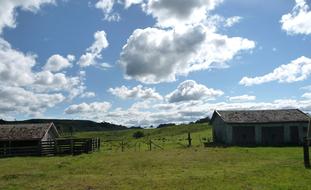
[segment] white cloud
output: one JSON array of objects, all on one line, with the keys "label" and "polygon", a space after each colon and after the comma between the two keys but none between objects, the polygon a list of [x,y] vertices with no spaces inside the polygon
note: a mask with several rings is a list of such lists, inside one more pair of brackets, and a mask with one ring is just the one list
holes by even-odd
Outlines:
[{"label": "white cloud", "polygon": [[116,3],[115,0],[99,0],[95,5],[96,8],[101,9],[104,14],[104,20],[111,21],[119,21],[121,17],[120,16],[118,13],[114,12],[113,7],[115,4]]},{"label": "white cloud", "polygon": [[72,64],[71,62],[75,60],[75,57],[72,55],[68,55],[67,58],[65,58],[62,56],[58,54],[54,54],[56,55],[53,55],[48,59],[46,64],[44,65],[43,69],[49,71],[54,72],[56,72],[60,71],[64,69],[72,66]]},{"label": "white cloud", "polygon": [[207,11],[213,10],[216,6],[222,2],[222,0],[164,0],[150,0],[142,5],[146,13],[152,15],[157,21],[157,26],[168,27],[187,24],[197,24],[202,22],[206,17]]},{"label": "white cloud", "polygon": [[68,114],[88,114],[101,113],[106,112],[110,109],[111,105],[109,102],[94,102],[89,104],[85,103],[84,103],[72,105],[65,109],[65,113]]},{"label": "white cloud", "polygon": [[144,83],[154,83],[175,81],[177,75],[186,75],[190,72],[200,70],[225,67],[227,61],[230,61],[237,54],[244,50],[249,50],[255,47],[255,43],[247,39],[236,37],[230,37],[211,32],[205,27],[201,25],[194,27],[187,27],[181,31],[172,29],[166,30],[155,28],[138,29],[134,31],[123,48],[121,54],[119,62],[125,71],[125,77],[128,79],[135,79]]},{"label": "white cloud", "polygon": [[141,85],[137,85],[139,86],[134,87],[131,89],[125,86],[123,86],[115,88],[110,88],[108,91],[114,95],[123,99],[135,98],[144,99],[144,100],[149,99],[156,99],[161,100],[162,98],[162,97],[155,89],[151,88],[145,88]]},{"label": "white cloud", "polygon": [[22,86],[30,84],[34,82],[34,80],[32,72],[32,68],[36,63],[35,59],[37,55],[30,54],[26,54],[26,55],[21,52],[14,50],[9,43],[4,40],[0,38],[0,83],[4,85],[18,86]]},{"label": "white cloud", "polygon": [[226,19],[224,26],[227,27],[231,27],[236,24],[240,22],[242,18],[243,17],[235,16],[234,17],[230,17]]},{"label": "white cloud", "polygon": [[176,90],[166,96],[166,99],[171,103],[186,101],[196,100],[207,99],[207,100],[214,99],[224,94],[221,90],[216,90],[211,88],[207,88],[207,87],[201,84],[197,84],[195,81],[191,80],[187,80],[181,83],[180,83]]},{"label": "white cloud", "polygon": [[101,51],[109,46],[108,40],[107,40],[105,31],[97,31],[96,33],[95,31],[94,38],[95,40],[92,45],[88,48],[87,47],[86,53],[81,56],[78,62],[78,63],[81,67],[85,67],[96,64],[97,63],[97,59],[101,59]]},{"label": "white cloud", "polygon": [[126,9],[133,5],[142,3],[144,1],[142,0],[124,0],[124,4]]},{"label": "white cloud", "polygon": [[291,13],[290,13],[283,15],[280,21],[282,25],[282,29],[286,31],[289,34],[304,34],[308,35],[311,34],[311,21],[310,23],[311,17],[311,13],[309,5],[308,5],[306,0],[296,0],[296,4]]},{"label": "white cloud", "polygon": [[297,108],[307,112],[311,110],[311,101],[309,100],[280,99],[270,102],[226,102],[210,103],[207,101],[197,100],[199,101],[190,101],[171,103],[166,103],[154,104],[154,102],[141,102],[135,103],[128,109],[121,109],[119,108],[100,115],[91,115],[93,114],[84,115],[85,118],[92,118],[96,119],[100,121],[104,117],[106,121],[117,123],[129,126],[148,126],[153,125],[155,126],[162,123],[185,123],[197,120],[207,116],[211,116],[214,110],[245,110],[254,109],[258,110],[269,109],[280,109]]},{"label": "white cloud", "polygon": [[229,101],[234,102],[241,102],[252,101],[256,100],[256,96],[247,95],[245,94],[246,95],[237,96],[229,97]]},{"label": "white cloud", "polygon": [[79,97],[84,98],[91,98],[96,96],[95,92],[86,92],[84,93]]},{"label": "white cloud", "polygon": [[109,64],[104,62],[105,63],[101,63],[97,65],[98,67],[99,68],[103,70],[106,70],[112,68],[112,65]]},{"label": "white cloud", "polygon": [[[0,79],[1,91],[0,100],[2,107],[0,111],[1,115],[5,114],[20,113],[27,115],[37,115],[50,107],[52,107],[66,99],[66,95],[70,99],[84,93],[86,87],[83,82],[84,80],[83,76],[68,76],[63,73],[53,73],[47,70],[38,71],[33,69],[37,64],[36,59],[36,55],[30,54],[24,54],[24,53],[12,48],[10,44],[0,37]],[[70,56],[66,59],[71,60],[74,58]],[[9,102],[7,102],[10,95],[12,97]],[[5,112],[6,109],[9,112]]]},{"label": "white cloud", "polygon": [[63,101],[66,98],[60,93],[49,94],[45,93],[36,93],[26,89],[19,87],[12,87],[2,86],[0,89],[0,112],[2,113],[11,114],[20,113],[30,115],[38,116],[48,108],[54,107],[57,104]]},{"label": "white cloud", "polygon": [[303,94],[302,97],[307,99],[311,99],[311,92],[307,92]]},{"label": "white cloud", "polygon": [[39,10],[41,6],[48,4],[53,4],[56,2],[53,0],[1,0],[0,3],[0,35],[2,32],[4,27],[8,27],[15,28],[16,26],[16,14],[17,16],[16,9],[19,8],[26,11],[28,11],[35,12]]},{"label": "white cloud", "polygon": [[282,65],[272,71],[272,72],[262,76],[252,78],[250,77],[243,77],[239,83],[242,85],[249,86],[256,85],[273,81],[277,81],[281,83],[290,83],[300,81],[302,81],[308,78],[311,73],[311,59],[303,56],[294,60],[290,63],[288,64]]},{"label": "white cloud", "polygon": [[35,80],[32,86],[37,90],[40,91],[47,91],[45,92],[52,91],[60,91],[64,90],[70,93],[70,91],[79,86],[81,82],[80,77],[69,77],[67,76],[63,73],[52,73],[49,71],[40,71],[42,72],[34,73],[35,77]]}]

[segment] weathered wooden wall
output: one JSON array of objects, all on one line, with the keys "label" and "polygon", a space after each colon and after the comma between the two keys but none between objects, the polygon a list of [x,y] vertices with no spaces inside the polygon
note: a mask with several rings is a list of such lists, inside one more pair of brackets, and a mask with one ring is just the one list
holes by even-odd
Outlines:
[{"label": "weathered wooden wall", "polygon": [[2,142],[0,148],[0,157],[23,156],[43,156],[66,155],[76,155],[84,153],[88,153],[96,151],[100,149],[100,138],[87,138],[85,139],[59,139],[51,141],[38,141],[36,145],[26,146],[12,146],[12,142],[5,142],[7,143]]}]

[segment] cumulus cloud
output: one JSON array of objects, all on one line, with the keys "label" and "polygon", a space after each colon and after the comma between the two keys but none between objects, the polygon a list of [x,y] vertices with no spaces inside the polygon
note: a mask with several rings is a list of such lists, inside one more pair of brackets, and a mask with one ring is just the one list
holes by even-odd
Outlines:
[{"label": "cumulus cloud", "polygon": [[65,58],[62,56],[58,54],[57,54],[50,56],[43,68],[45,70],[53,72],[57,72],[62,70],[64,69],[72,66],[72,61],[76,60],[74,59],[76,58],[72,55],[69,55]]},{"label": "cumulus cloud", "polygon": [[55,0],[7,0],[3,0],[1,1],[0,2],[0,35],[2,32],[4,27],[8,27],[15,28],[16,26],[16,9],[19,8],[23,10],[28,11],[35,12],[39,10],[41,6],[48,4],[54,4]]},{"label": "cumulus cloud", "polygon": [[[55,69],[53,66],[49,68],[54,71],[45,70],[39,71],[32,69],[37,65],[36,58],[37,56],[33,54],[26,54],[11,47],[11,45],[6,41],[0,37],[0,81],[1,89],[0,102],[2,102],[0,110],[1,114],[22,113],[26,115],[37,115],[50,107],[52,107],[61,102],[66,98],[70,99],[84,93],[86,88],[83,83],[84,79],[83,76],[68,76],[63,73],[54,73]],[[69,61],[73,60],[72,55],[65,58]],[[12,97],[9,103],[7,98]],[[48,65],[52,65],[50,61]]]},{"label": "cumulus cloud", "polygon": [[311,17],[311,13],[309,5],[308,5],[306,0],[296,0],[296,4],[291,13],[290,13],[283,15],[280,21],[282,25],[282,29],[286,31],[289,34],[304,34],[308,35],[311,34],[311,21],[310,23]]},{"label": "cumulus cloud", "polygon": [[84,114],[100,113],[106,112],[110,109],[111,105],[109,102],[95,102],[88,104],[89,103],[84,103],[72,105],[65,109],[65,113],[68,114]]},{"label": "cumulus cloud", "polygon": [[248,86],[256,85],[273,81],[277,81],[281,83],[291,83],[299,81],[302,81],[308,78],[311,73],[311,59],[303,56],[294,60],[288,64],[285,64],[280,66],[272,71],[272,72],[262,76],[252,78],[250,77],[243,77],[239,83],[239,84],[243,85]]},{"label": "cumulus cloud", "polygon": [[125,9],[126,8],[128,8],[132,6],[132,5],[139,4],[143,2],[143,0],[124,0]]},{"label": "cumulus cloud", "polygon": [[97,68],[104,70],[107,70],[113,67],[113,66],[108,63],[104,63],[106,62],[97,64]]},{"label": "cumulus cloud", "polygon": [[96,96],[95,92],[84,92],[86,93],[82,93],[80,97],[83,98],[91,98]]},{"label": "cumulus cloud", "polygon": [[125,86],[123,86],[115,88],[110,88],[108,91],[114,95],[123,99],[135,98],[140,99],[145,99],[143,100],[150,99],[156,99],[161,100],[162,98],[162,97],[155,89],[151,88],[145,88],[141,85],[137,85],[139,86],[134,87],[131,89]]},{"label": "cumulus cloud", "polygon": [[71,90],[80,85],[81,81],[79,76],[73,77],[69,77],[67,76],[63,73],[55,73],[55,74],[49,71],[40,71],[42,72],[34,73],[35,77],[34,75],[35,80],[32,86],[37,90],[40,91],[60,91],[65,90],[70,93]]},{"label": "cumulus cloud", "polygon": [[49,94],[45,93],[36,93],[26,89],[19,87],[14,87],[2,86],[0,89],[0,112],[3,113],[22,113],[28,115],[38,116],[48,108],[53,107],[57,104],[63,101],[66,98],[60,93]]},{"label": "cumulus cloud", "polygon": [[230,17],[225,20],[225,22],[224,26],[227,27],[231,27],[236,24],[240,22],[242,18],[243,17],[237,16],[232,16],[234,17]]},{"label": "cumulus cloud", "polygon": [[22,85],[21,86],[33,83],[34,79],[32,73],[32,68],[36,63],[35,59],[37,55],[31,54],[25,54],[16,50],[12,49],[11,45],[6,41],[5,40],[0,38],[0,83],[2,83],[7,85],[18,86]]},{"label": "cumulus cloud", "polygon": [[81,67],[85,67],[96,64],[97,62],[97,60],[102,58],[101,55],[102,50],[108,47],[109,45],[108,40],[107,40],[105,31],[97,31],[96,33],[95,31],[94,38],[95,40],[92,45],[88,48],[87,47],[86,53],[81,56],[78,62],[78,63]]},{"label": "cumulus cloud", "polygon": [[188,27],[184,30],[180,31],[172,29],[166,30],[155,28],[138,29],[134,31],[123,48],[120,57],[119,62],[125,71],[125,77],[128,79],[135,79],[144,83],[154,83],[175,81],[177,75],[186,75],[190,72],[194,71],[226,66],[226,62],[232,59],[237,54],[244,50],[249,50],[255,47],[255,43],[247,39],[236,37],[230,37],[211,32],[205,27],[201,25],[194,27]]},{"label": "cumulus cloud", "polygon": [[281,109],[298,108],[306,112],[311,110],[311,100],[280,99],[269,102],[225,102],[211,103],[207,101],[200,100],[194,101],[188,101],[172,103],[166,103],[154,104],[154,102],[146,101],[135,103],[128,109],[117,108],[106,113],[98,114],[93,114],[83,115],[83,117],[88,118],[92,118],[101,121],[103,117],[107,121],[108,121],[129,126],[148,126],[152,125],[156,126],[162,123],[185,123],[197,120],[207,116],[211,116],[214,110],[245,110],[254,109],[258,110],[267,109]]},{"label": "cumulus cloud", "polygon": [[115,3],[115,0],[99,0],[95,5],[95,7],[101,10],[104,14],[104,20],[111,21],[119,21],[121,18],[119,14],[115,12],[114,13],[113,7]]},{"label": "cumulus cloud", "polygon": [[303,94],[302,97],[307,99],[311,99],[311,92],[307,92]]},{"label": "cumulus cloud", "polygon": [[241,102],[252,101],[256,100],[256,96],[253,96],[245,94],[246,95],[237,96],[229,97],[229,101],[234,102]]},{"label": "cumulus cloud", "polygon": [[224,94],[221,90],[216,90],[211,88],[207,88],[207,87],[201,84],[199,84],[192,80],[187,80],[181,83],[180,83],[176,90],[166,96],[166,99],[171,103],[186,101],[196,100],[207,99],[214,99]]},{"label": "cumulus cloud", "polygon": [[171,1],[163,0],[150,0],[142,5],[146,13],[152,15],[157,21],[157,26],[168,27],[179,25],[190,24],[197,24],[202,22],[206,17],[207,12],[213,10],[216,6],[222,2],[222,0],[190,0],[192,1],[186,0],[169,0]]}]

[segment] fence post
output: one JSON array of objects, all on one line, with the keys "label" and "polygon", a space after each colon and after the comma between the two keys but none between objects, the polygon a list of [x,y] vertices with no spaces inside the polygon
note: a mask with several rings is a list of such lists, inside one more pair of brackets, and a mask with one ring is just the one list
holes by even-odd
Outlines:
[{"label": "fence post", "polygon": [[9,141],[8,154],[10,157],[12,153],[11,146],[12,148],[11,142],[12,141]]},{"label": "fence post", "polygon": [[58,144],[56,138],[54,141],[54,155],[58,155]]},{"label": "fence post", "polygon": [[192,141],[190,132],[188,132],[188,139],[187,137],[188,143],[188,147],[191,147],[191,141]]},{"label": "fence post", "polygon": [[149,151],[152,151],[152,140],[150,138],[149,143]]},{"label": "fence post", "polygon": [[38,156],[41,156],[42,155],[42,151],[40,150],[42,150],[41,146],[42,148],[41,144],[41,140],[39,140],[38,143]]},{"label": "fence post", "polygon": [[122,138],[121,145],[121,151],[124,152],[124,140]]},{"label": "fence post", "polygon": [[101,141],[100,137],[99,139],[98,137],[98,145],[97,150],[100,151]]},{"label": "fence post", "polygon": [[309,153],[309,141],[306,136],[305,138],[304,136],[303,145],[304,160],[304,164],[305,168],[310,168],[310,164]]},{"label": "fence post", "polygon": [[7,154],[6,142],[5,144],[4,142],[3,153],[5,157]]},{"label": "fence post", "polygon": [[86,141],[82,144],[84,144],[84,153],[88,153],[88,141]]}]

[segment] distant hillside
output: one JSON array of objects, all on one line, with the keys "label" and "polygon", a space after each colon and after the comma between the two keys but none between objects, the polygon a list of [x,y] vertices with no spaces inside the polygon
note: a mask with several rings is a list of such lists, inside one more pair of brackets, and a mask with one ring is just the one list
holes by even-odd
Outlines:
[{"label": "distant hillside", "polygon": [[51,119],[29,119],[31,120],[17,121],[10,121],[0,120],[0,124],[11,124],[32,123],[46,123],[53,122],[58,129],[59,130],[64,133],[72,131],[78,132],[83,131],[102,131],[121,130],[128,129],[127,127],[120,125],[116,125],[111,123],[105,122],[98,123],[93,121],[87,120],[81,120]]}]

